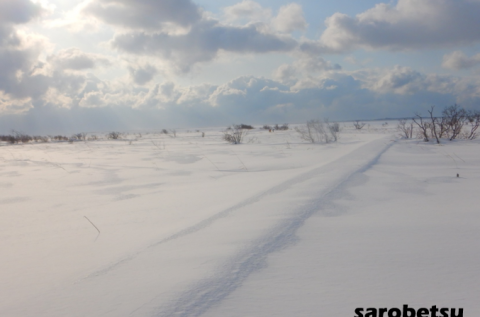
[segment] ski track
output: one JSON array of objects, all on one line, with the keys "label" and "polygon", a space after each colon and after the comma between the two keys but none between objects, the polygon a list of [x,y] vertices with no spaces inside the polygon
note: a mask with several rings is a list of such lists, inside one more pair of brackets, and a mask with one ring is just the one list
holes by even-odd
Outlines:
[{"label": "ski track", "polygon": [[[338,180],[330,190],[303,205],[294,215],[269,231],[262,237],[253,242],[250,247],[243,251],[223,265],[219,273],[196,284],[179,296],[177,300],[168,305],[160,307],[149,315],[156,317],[169,317],[173,316],[184,317],[195,317],[200,316],[206,312],[213,306],[219,303],[236,289],[247,279],[249,275],[265,266],[268,255],[273,252],[280,250],[295,242],[297,230],[303,226],[304,222],[314,214],[333,204],[334,200],[341,196],[355,181],[356,177],[368,170],[377,163],[382,155],[396,143],[392,142],[383,147],[377,154],[365,164]],[[253,203],[265,196],[284,191],[294,184],[316,176],[321,171],[326,167],[322,166],[282,183],[263,193],[253,197],[206,220],[158,243],[155,245],[196,232],[208,226],[216,220],[239,208]],[[348,160],[349,156],[368,145],[368,143],[360,148],[346,155]],[[143,307],[140,307],[130,313],[133,315]],[[344,156],[339,161],[345,158]]]},{"label": "ski track", "polygon": [[[206,219],[192,226],[186,228],[174,234],[148,246],[123,258],[122,258],[102,269],[96,271],[88,275],[83,279],[89,279],[104,275],[126,263],[127,263],[146,251],[173,240],[195,233],[208,227],[218,220],[227,216],[233,212],[240,209],[255,203],[267,196],[277,194],[285,191],[297,184],[306,181],[315,177],[319,174],[328,170],[331,170],[331,164],[336,164],[338,161],[343,160],[347,157],[347,159],[356,152],[376,142],[385,142],[385,138],[380,140],[372,141],[346,154],[334,162],[315,168],[292,178],[261,193],[248,198],[233,206],[217,213]],[[353,173],[359,173],[363,172],[362,168],[368,169],[370,166],[364,166]],[[376,162],[386,149],[380,153],[378,157],[374,158],[375,162]],[[373,162],[372,160],[369,164]]]}]

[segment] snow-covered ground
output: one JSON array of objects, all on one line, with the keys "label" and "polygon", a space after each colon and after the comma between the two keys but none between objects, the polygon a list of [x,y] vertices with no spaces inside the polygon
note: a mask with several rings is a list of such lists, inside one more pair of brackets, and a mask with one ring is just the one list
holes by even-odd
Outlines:
[{"label": "snow-covered ground", "polygon": [[205,137],[199,132],[177,131],[177,138],[158,133],[129,134],[123,140],[109,140],[0,146],[0,316],[266,316],[317,316],[334,317],[353,316],[356,307],[400,307],[405,304],[416,308],[433,306],[463,308],[467,317],[480,316],[480,141],[462,141],[425,144],[419,140],[399,140],[394,121],[384,127],[380,121],[358,131],[346,126],[338,143],[323,145],[305,143],[293,130],[270,132],[257,129],[250,132],[242,145],[230,145],[221,140],[221,129],[204,129]]}]

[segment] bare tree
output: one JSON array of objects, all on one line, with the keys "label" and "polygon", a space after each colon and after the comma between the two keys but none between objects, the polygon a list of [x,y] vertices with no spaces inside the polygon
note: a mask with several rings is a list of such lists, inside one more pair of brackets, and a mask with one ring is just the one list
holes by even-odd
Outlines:
[{"label": "bare tree", "polygon": [[430,115],[431,121],[431,122],[429,125],[431,132],[431,136],[432,134],[435,138],[437,142],[437,144],[440,144],[439,136],[438,138],[436,127],[437,127],[437,120],[438,120],[433,114],[435,106],[431,106],[430,110],[427,110]]},{"label": "bare tree", "polygon": [[429,123],[422,120],[424,119],[417,113],[416,114],[416,119],[414,116],[412,119],[415,124],[419,127],[421,134],[422,132],[423,139],[425,142],[429,142],[429,137],[428,135]]},{"label": "bare tree", "polygon": [[445,108],[442,113],[446,120],[446,124],[448,125],[450,133],[450,140],[454,140],[462,131],[463,126],[467,121],[467,112],[456,104],[455,105]]},{"label": "bare tree", "polygon": [[449,132],[450,130],[449,126],[447,122],[447,118],[443,116],[439,118],[437,118],[438,131],[437,129],[438,137],[441,139],[444,135],[448,137]]},{"label": "bare tree", "polygon": [[480,124],[480,111],[476,110],[472,111],[470,111],[467,116],[467,118],[471,126],[471,128],[467,138],[470,140],[472,140],[476,138],[477,134],[477,132],[476,132]]}]

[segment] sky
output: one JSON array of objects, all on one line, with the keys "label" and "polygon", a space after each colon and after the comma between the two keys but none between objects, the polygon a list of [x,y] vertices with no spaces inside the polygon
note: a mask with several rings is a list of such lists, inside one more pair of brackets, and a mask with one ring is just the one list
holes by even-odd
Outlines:
[{"label": "sky", "polygon": [[456,103],[467,109],[480,109],[480,0],[404,0],[392,1],[254,0],[0,0],[0,133],[20,132],[45,134],[119,130],[138,130],[219,126],[242,123],[251,124],[300,123],[310,119],[327,118],[332,121],[360,120],[407,117],[415,113],[424,114],[433,105],[439,114],[443,108]]}]

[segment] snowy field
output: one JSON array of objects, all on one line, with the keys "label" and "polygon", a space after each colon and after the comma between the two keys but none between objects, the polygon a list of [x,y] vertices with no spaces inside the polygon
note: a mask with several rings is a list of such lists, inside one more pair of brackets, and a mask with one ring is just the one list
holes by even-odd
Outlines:
[{"label": "snowy field", "polygon": [[304,142],[294,130],[270,132],[258,129],[252,130],[241,145],[231,145],[221,139],[221,127],[195,131],[177,130],[177,137],[154,132],[126,134],[123,139],[0,146],[0,317],[121,316],[295,317],[299,316],[352,317],[357,307],[440,307],[463,308],[467,317],[480,317],[480,140],[447,142],[440,145],[414,140],[401,140],[392,120],[388,126],[376,121],[359,131],[345,125],[338,142],[324,145]]}]

